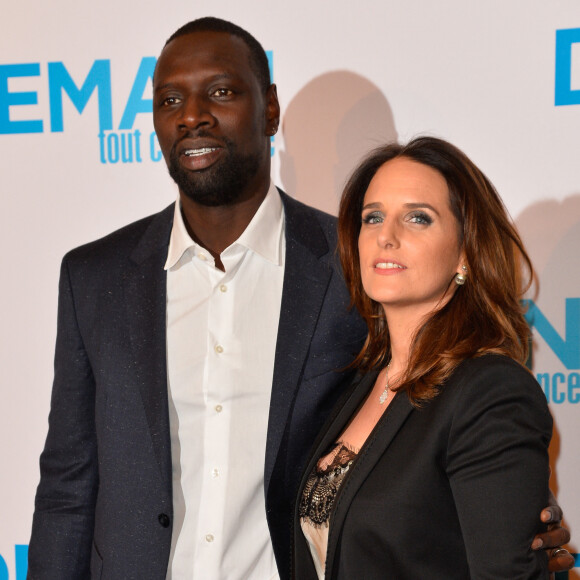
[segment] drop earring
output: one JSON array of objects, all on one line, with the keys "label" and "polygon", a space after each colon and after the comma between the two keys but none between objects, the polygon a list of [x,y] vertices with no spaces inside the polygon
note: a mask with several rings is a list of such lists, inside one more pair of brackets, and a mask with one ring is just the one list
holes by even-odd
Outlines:
[{"label": "drop earring", "polygon": [[465,284],[467,277],[467,267],[464,265],[461,266],[462,272],[456,274],[455,279],[455,283],[460,286]]}]

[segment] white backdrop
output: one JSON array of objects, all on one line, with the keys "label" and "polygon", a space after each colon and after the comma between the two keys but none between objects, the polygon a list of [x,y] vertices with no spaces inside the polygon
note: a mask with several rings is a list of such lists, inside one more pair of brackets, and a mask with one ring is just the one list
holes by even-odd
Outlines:
[{"label": "white backdrop", "polygon": [[[534,366],[549,399],[556,426],[552,448],[553,488],[565,510],[567,524],[573,533],[572,552],[580,542],[580,502],[577,497],[580,379],[580,3],[576,0],[487,0],[483,3],[460,0],[390,0],[261,2],[257,0],[212,2],[176,0],[170,3],[102,0],[98,2],[22,0],[4,7],[0,27],[0,173],[1,311],[0,498],[0,580],[23,580],[40,453],[46,432],[51,384],[59,262],[67,250],[172,203],[177,191],[151,142],[152,121],[146,100],[150,97],[149,69],[167,37],[186,21],[209,14],[232,20],[252,32],[272,54],[274,76],[283,110],[283,125],[274,142],[274,181],[299,199],[334,213],[343,180],[363,153],[382,141],[428,133],[446,138],[463,149],[492,178],[522,233],[540,275],[540,291],[532,307],[535,329]],[[94,81],[98,91],[76,91]]]}]

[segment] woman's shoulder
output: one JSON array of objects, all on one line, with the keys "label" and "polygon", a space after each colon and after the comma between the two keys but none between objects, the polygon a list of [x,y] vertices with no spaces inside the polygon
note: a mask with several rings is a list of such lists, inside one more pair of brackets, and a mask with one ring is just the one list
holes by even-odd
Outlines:
[{"label": "woman's shoulder", "polygon": [[529,369],[517,361],[505,355],[490,354],[467,359],[460,364],[444,386],[443,391],[455,399],[460,406],[473,406],[479,403],[484,406],[495,403],[500,403],[512,405],[528,410],[535,409],[537,413],[550,415],[546,398],[540,386]]},{"label": "woman's shoulder", "polygon": [[527,384],[539,386],[533,375],[529,369],[519,362],[507,356],[493,353],[489,353],[482,355],[467,359],[461,362],[455,370],[448,381],[450,383],[480,382],[492,379],[501,383],[506,381],[510,382],[515,381],[522,382]]}]

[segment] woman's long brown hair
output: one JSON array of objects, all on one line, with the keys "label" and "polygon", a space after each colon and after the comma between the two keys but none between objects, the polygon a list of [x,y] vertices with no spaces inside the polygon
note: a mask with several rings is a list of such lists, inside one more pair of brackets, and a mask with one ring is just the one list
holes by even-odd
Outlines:
[{"label": "woman's long brown hair", "polygon": [[[383,307],[365,294],[361,281],[358,244],[364,195],[374,175],[383,164],[397,157],[404,157],[435,169],[445,178],[449,191],[450,206],[458,224],[459,242],[466,256],[467,278],[465,285],[458,287],[449,301],[427,319],[417,331],[413,339],[407,372],[397,390],[406,390],[413,404],[419,405],[433,398],[451,374],[463,360],[489,353],[503,354],[523,363],[527,358],[530,330],[524,318],[520,299],[535,277],[529,257],[501,199],[492,184],[461,150],[443,140],[431,137],[419,137],[404,145],[394,143],[375,149],[362,161],[349,180],[342,195],[338,224],[339,253],[352,304],[356,307],[367,323],[369,332],[365,345],[353,364],[364,371],[384,365],[390,357],[390,342]],[[522,273],[526,274],[526,284],[522,284]]]}]

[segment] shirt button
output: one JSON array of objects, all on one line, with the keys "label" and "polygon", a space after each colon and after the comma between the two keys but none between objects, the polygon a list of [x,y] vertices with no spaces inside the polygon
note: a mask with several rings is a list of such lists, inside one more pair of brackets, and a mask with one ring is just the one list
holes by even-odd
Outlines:
[{"label": "shirt button", "polygon": [[222,405],[219,404],[215,406],[215,410],[217,413],[221,413],[223,409]]},{"label": "shirt button", "polygon": [[216,468],[212,470],[212,477],[215,478],[219,477],[219,470]]},{"label": "shirt button", "polygon": [[227,291],[227,286],[225,284],[221,284],[219,288],[222,293],[228,292]]},{"label": "shirt button", "polygon": [[205,537],[206,542],[210,543],[214,541],[214,536],[211,534],[207,534]]},{"label": "shirt button", "polygon": [[198,254],[199,259],[203,260],[201,261],[205,261],[207,260],[207,256],[205,254],[201,253]]},{"label": "shirt button", "polygon": [[215,352],[219,354],[223,353],[224,350],[222,346],[220,345],[216,345],[215,348]]}]

